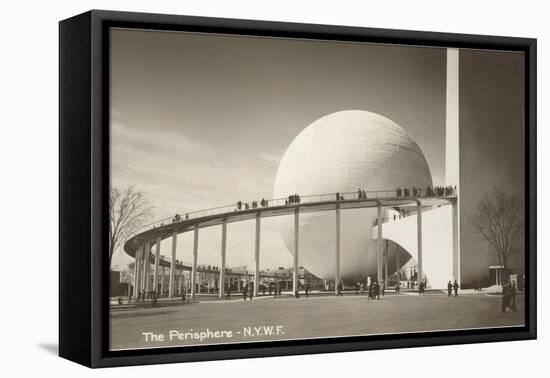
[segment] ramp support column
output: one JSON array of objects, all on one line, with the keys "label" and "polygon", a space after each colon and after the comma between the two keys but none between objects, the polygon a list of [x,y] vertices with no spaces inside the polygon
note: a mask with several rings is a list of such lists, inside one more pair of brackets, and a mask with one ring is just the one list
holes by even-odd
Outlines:
[{"label": "ramp support column", "polygon": [[134,269],[134,284],[133,299],[137,299],[139,291],[140,291],[140,271],[141,266],[140,261],[141,259],[142,247],[141,247],[136,250],[135,256]]},{"label": "ramp support column", "polygon": [[193,262],[191,278],[191,296],[193,300],[196,298],[197,272],[198,249],[199,233],[199,229],[198,225],[195,225],[194,229],[194,233],[193,256]]},{"label": "ramp support column", "polygon": [[338,286],[340,282],[340,265],[341,243],[340,244],[341,236],[341,220],[340,207],[338,203],[336,206],[336,238],[335,261],[335,287],[334,285],[335,294],[338,295]]},{"label": "ramp support column", "polygon": [[227,228],[227,223],[225,218],[222,223],[221,247],[221,261],[219,275],[219,298],[223,300],[225,288],[225,277],[226,255],[226,250]]},{"label": "ramp support column", "polygon": [[294,213],[294,243],[293,276],[293,287],[294,295],[296,296],[298,292],[298,276],[299,242],[299,208],[297,207]]},{"label": "ramp support column", "polygon": [[174,297],[175,287],[175,283],[176,263],[176,259],[177,237],[177,233],[174,232],[172,236],[172,244],[171,263],[170,267],[169,288],[169,298],[173,298]]},{"label": "ramp support column", "polygon": [[159,267],[160,251],[161,245],[160,247],[161,240],[159,237],[156,241],[155,261],[153,281],[153,289],[157,294],[158,292],[158,283]]},{"label": "ramp support column", "polygon": [[420,285],[421,282],[423,282],[423,267],[422,244],[422,206],[419,200],[417,203],[417,251],[418,255],[417,264],[418,284]]},{"label": "ramp support column", "polygon": [[145,244],[144,250],[143,261],[143,268],[142,289],[146,294],[149,290],[149,276],[150,254],[150,243],[148,240]]},{"label": "ramp support column", "polygon": [[382,207],[380,203],[378,203],[377,210],[378,210],[377,217],[377,244],[378,248],[377,259],[377,280],[379,284],[381,284],[382,276],[382,261],[383,253],[382,230],[382,224],[383,220],[382,213]]},{"label": "ramp support column", "polygon": [[257,213],[256,216],[255,242],[255,251],[254,260],[255,264],[254,283],[254,297],[258,296],[260,280],[259,270],[260,268],[260,242],[261,222],[261,218],[260,213]]}]

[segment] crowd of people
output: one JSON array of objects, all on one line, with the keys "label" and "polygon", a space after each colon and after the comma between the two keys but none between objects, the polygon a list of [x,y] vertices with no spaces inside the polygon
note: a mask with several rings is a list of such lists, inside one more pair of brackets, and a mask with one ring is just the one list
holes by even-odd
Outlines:
[{"label": "crowd of people", "polygon": [[[397,197],[435,197],[452,196],[456,195],[456,186],[452,186],[440,186],[428,187],[424,189],[415,187],[410,188],[397,188],[396,193]],[[247,210],[251,208],[257,208],[258,206],[258,201],[252,201],[250,205],[239,201],[237,204],[235,211]],[[291,194],[285,200],[285,205],[301,204],[301,197],[297,194]],[[360,188],[358,188],[356,198],[352,195],[353,199],[363,200],[364,199],[368,199],[367,192]],[[345,200],[344,194],[336,191],[335,196],[336,201],[341,201]],[[269,204],[268,200],[263,199],[259,202],[260,207],[268,207]]]},{"label": "crowd of people", "polygon": [[253,287],[254,286],[250,284],[246,284],[242,289],[242,291],[243,299],[246,301],[248,297],[251,301],[253,298],[254,292]]},{"label": "crowd of people", "polygon": [[[218,266],[214,265],[199,265],[201,264],[197,265],[197,271],[202,272],[200,271],[209,273],[210,272],[219,272],[220,270],[220,268]],[[229,272],[230,270],[231,269],[227,268],[226,267],[225,272]]]},{"label": "crowd of people", "polygon": [[[442,186],[426,187],[425,189],[414,187],[410,188],[402,188],[400,187],[396,189],[396,197],[433,197],[456,196],[456,186],[448,186]],[[259,207],[265,208],[270,206],[269,200],[263,198],[259,201],[255,200],[249,203],[240,201],[236,202],[235,212],[244,210],[255,209]],[[285,206],[297,204],[300,204],[302,199],[299,194],[291,194],[285,200]],[[176,213],[171,222],[174,223],[189,219],[189,213],[186,213],[182,218],[182,215]],[[367,192],[358,187],[356,198],[351,198],[360,200],[367,199]],[[344,195],[337,191],[335,194],[336,201],[341,201],[345,200]],[[163,226],[164,222],[160,225]]]},{"label": "crowd of people", "polygon": [[[182,217],[180,214],[176,213],[172,219],[172,223],[174,223],[182,221],[183,218]],[[189,214],[188,213],[184,215],[185,220],[187,220],[189,219]]]},{"label": "crowd of people", "polygon": [[259,202],[255,200],[249,203],[244,203],[241,201],[236,202],[236,207],[234,211],[248,210],[252,208],[253,209],[260,207],[268,207],[269,205],[269,201],[264,198],[262,198]]},{"label": "crowd of people", "polygon": [[454,187],[449,185],[447,186],[435,186],[433,187],[429,186],[424,189],[418,187],[406,188],[402,188],[400,187],[396,189],[396,193],[397,197],[442,197],[455,196],[457,193],[456,184]]},{"label": "crowd of people", "polygon": [[454,290],[454,297],[457,297],[458,295],[458,290],[460,287],[456,279],[453,284],[451,281],[452,280],[449,280],[447,286],[447,291],[448,297],[451,297]]},{"label": "crowd of people", "polygon": [[358,199],[367,199],[367,194],[365,190],[361,190],[361,188],[359,188],[357,192]]},{"label": "crowd of people", "polygon": [[[260,285],[259,290],[261,290],[263,295],[265,296],[267,291],[269,296],[274,295],[273,297],[282,296],[282,285],[278,282],[271,282],[266,285]],[[254,284],[251,282],[249,282],[244,284],[242,288],[242,294],[244,300],[252,300],[254,293]],[[305,289],[306,297],[309,297],[308,285],[305,285]],[[225,291],[230,293],[230,287]],[[298,297],[297,291],[295,294]]]},{"label": "crowd of people", "polygon": [[[359,295],[359,294],[363,295],[367,292],[367,299],[380,299],[380,295],[385,296],[385,288],[384,290],[385,284],[383,279],[381,284],[377,281],[370,281],[370,283],[360,282],[356,282],[354,286],[355,295]],[[337,296],[342,296],[344,287],[342,280],[337,286]],[[396,292],[399,293],[399,288],[396,288]]]},{"label": "crowd of people", "polygon": [[288,197],[285,201],[285,205],[294,204],[299,204],[301,201],[301,199],[299,195],[298,194],[294,194],[289,196]]}]

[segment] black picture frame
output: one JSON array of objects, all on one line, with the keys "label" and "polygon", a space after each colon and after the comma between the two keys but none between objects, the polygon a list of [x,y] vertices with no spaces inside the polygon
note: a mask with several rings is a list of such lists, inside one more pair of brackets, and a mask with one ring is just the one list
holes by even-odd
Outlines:
[{"label": "black picture frame", "polygon": [[[59,22],[59,168],[60,202],[59,248],[59,356],[90,367],[99,367],[242,358],[396,348],[535,339],[537,334],[536,297],[536,39],[335,26],[152,14],[94,10]],[[108,30],[113,27],[159,30],[314,39],[477,49],[520,51],[525,53],[525,119],[526,257],[526,324],[522,327],[406,334],[205,346],[117,351],[108,351],[109,324],[107,303],[109,279],[106,253],[102,253],[107,243],[107,224],[109,185],[109,35]]]}]

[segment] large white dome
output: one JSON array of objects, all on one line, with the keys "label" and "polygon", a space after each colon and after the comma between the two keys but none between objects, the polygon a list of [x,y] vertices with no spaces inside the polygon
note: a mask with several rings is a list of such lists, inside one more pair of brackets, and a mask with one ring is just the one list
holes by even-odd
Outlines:
[{"label": "large white dome", "polygon": [[[418,146],[401,126],[387,118],[372,112],[356,110],[348,110],[330,114],[317,120],[304,129],[291,143],[280,162],[274,184],[274,198],[282,198],[295,193],[302,195],[356,191],[359,187],[363,190],[394,190],[398,187],[426,187],[432,185],[430,170],[423,154]],[[375,209],[362,210],[343,210],[341,221],[341,253],[340,269],[342,279],[363,278],[367,275],[373,275],[376,270],[376,246],[371,237],[371,230],[377,213]],[[299,263],[314,274],[325,279],[333,279],[335,263],[335,219],[334,212],[313,213],[300,215],[300,242]],[[293,255],[293,230],[291,222],[281,223],[281,235],[289,251]]]}]

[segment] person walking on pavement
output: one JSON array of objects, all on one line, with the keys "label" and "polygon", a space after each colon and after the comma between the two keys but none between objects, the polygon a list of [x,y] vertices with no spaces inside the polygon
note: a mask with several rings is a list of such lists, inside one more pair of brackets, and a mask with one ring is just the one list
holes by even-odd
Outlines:
[{"label": "person walking on pavement", "polygon": [[340,281],[337,286],[337,296],[342,296],[342,287],[343,289],[342,281]]},{"label": "person walking on pavement", "polygon": [[374,283],[371,282],[369,286],[368,295],[368,299],[374,299]]},{"label": "person walking on pavement", "polygon": [[501,312],[509,312],[510,304],[510,298],[511,288],[508,282],[506,280],[503,284],[502,291]]},{"label": "person walking on pavement", "polygon": [[516,305],[516,297],[517,291],[516,287],[515,282],[512,282],[512,284],[510,290],[509,302],[509,306],[513,312],[517,312],[518,311]]}]

